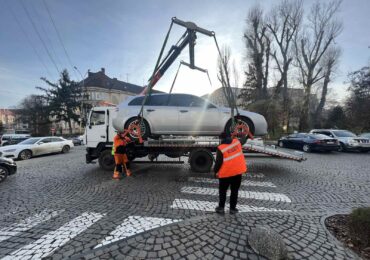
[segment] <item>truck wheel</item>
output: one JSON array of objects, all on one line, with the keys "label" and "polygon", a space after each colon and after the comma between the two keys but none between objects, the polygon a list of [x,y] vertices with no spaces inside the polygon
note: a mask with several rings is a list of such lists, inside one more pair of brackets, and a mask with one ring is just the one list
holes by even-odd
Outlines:
[{"label": "truck wheel", "polygon": [[101,168],[107,171],[113,171],[115,166],[114,156],[111,154],[111,150],[109,149],[105,149],[107,150],[102,151],[99,157],[98,161]]},{"label": "truck wheel", "polygon": [[192,151],[190,155],[189,161],[191,168],[192,171],[201,173],[205,173],[210,172],[213,164],[213,156],[211,152],[205,149],[197,149],[193,151]]}]

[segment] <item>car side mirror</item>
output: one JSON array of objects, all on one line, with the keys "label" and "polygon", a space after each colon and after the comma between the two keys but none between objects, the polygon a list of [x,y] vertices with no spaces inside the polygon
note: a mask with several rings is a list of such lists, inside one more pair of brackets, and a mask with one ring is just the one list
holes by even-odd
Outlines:
[{"label": "car side mirror", "polygon": [[44,142],[39,142],[38,145],[44,144]]}]

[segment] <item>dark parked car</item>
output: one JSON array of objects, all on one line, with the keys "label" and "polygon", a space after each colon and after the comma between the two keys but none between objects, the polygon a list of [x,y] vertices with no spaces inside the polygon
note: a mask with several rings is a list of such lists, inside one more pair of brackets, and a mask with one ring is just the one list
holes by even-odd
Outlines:
[{"label": "dark parked car", "polygon": [[4,158],[0,157],[0,183],[6,179],[8,175],[15,174],[17,170],[17,166],[15,162],[11,159],[7,158]]},{"label": "dark parked car", "polygon": [[281,147],[297,149],[301,149],[306,152],[317,151],[338,151],[340,145],[337,139],[332,138],[325,135],[317,134],[298,133],[296,134],[292,134],[288,136],[280,138],[277,144]]}]

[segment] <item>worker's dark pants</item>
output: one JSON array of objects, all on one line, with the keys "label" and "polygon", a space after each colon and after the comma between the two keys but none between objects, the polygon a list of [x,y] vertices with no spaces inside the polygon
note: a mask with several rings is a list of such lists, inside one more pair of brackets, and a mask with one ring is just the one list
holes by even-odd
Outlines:
[{"label": "worker's dark pants", "polygon": [[238,195],[238,191],[240,187],[242,178],[242,174],[226,178],[219,178],[219,207],[224,208],[226,200],[226,196],[229,185],[231,189],[230,204],[230,209],[235,209],[237,204]]}]

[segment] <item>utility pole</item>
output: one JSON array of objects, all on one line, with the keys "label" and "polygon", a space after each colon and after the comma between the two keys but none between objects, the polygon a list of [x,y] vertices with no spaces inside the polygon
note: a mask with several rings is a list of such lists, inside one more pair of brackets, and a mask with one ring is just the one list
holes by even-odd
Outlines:
[{"label": "utility pole", "polygon": [[79,129],[81,134],[82,132],[82,122],[84,114],[85,114],[83,110],[83,105],[84,99],[86,92],[84,81],[84,76],[82,76],[82,74],[79,69],[75,66],[74,67],[74,68],[79,74],[82,80],[83,97],[82,98],[81,103],[80,116]]}]

